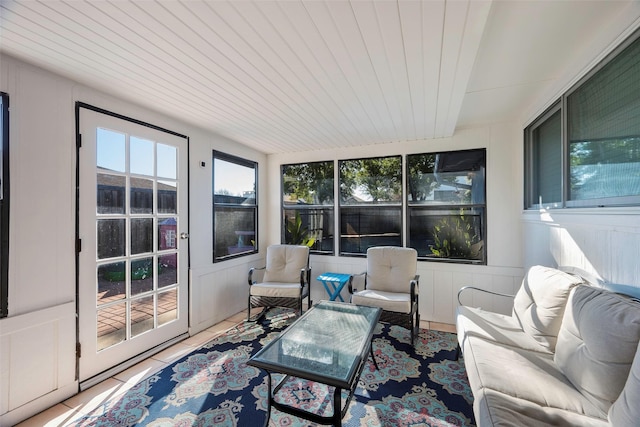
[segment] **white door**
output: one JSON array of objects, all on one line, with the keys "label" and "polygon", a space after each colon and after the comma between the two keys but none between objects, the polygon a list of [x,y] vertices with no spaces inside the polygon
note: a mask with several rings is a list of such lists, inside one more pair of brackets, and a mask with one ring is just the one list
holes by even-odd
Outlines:
[{"label": "white door", "polygon": [[80,345],[79,378],[82,382],[143,352],[186,332],[188,327],[188,284],[187,139],[86,108],[80,108],[81,147],[79,151],[79,237],[82,241],[79,256],[79,341]]}]

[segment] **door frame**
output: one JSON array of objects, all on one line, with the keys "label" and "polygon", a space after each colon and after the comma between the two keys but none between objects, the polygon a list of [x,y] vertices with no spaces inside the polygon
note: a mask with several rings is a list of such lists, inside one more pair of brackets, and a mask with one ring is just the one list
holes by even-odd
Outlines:
[{"label": "door frame", "polygon": [[[75,378],[78,383],[79,392],[84,390],[117,373],[122,371],[135,364],[187,337],[189,332],[182,334],[160,345],[144,351],[138,355],[87,380],[80,382],[80,358],[81,354],[80,341],[80,302],[79,298],[80,292],[80,254],[81,250],[80,225],[80,152],[82,145],[80,116],[81,108],[106,115],[138,125],[169,134],[186,140],[187,166],[187,180],[186,184],[187,198],[187,215],[189,219],[191,210],[190,195],[190,137],[174,131],[117,113],[80,101],[75,101],[75,136],[76,140],[75,195],[75,298],[76,324],[76,359]],[[190,239],[186,239],[187,247],[187,272],[191,269],[191,250]],[[187,298],[190,302],[190,283],[186,283],[186,290]],[[190,329],[191,315],[187,311],[187,328]],[[190,235],[190,221],[187,221],[187,235]],[[187,280],[190,281],[190,274],[187,273]],[[187,308],[191,305],[189,301]]]}]

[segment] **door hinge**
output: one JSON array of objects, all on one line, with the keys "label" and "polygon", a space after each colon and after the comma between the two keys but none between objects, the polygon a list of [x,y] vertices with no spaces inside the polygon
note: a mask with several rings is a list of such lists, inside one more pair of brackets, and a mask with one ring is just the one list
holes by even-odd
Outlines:
[{"label": "door hinge", "polygon": [[82,135],[78,133],[76,137],[76,142],[77,148],[83,147],[82,146]]},{"label": "door hinge", "polygon": [[81,239],[77,239],[76,242],[76,251],[77,253],[81,252],[82,248],[82,243]]},{"label": "door hinge", "polygon": [[80,343],[76,343],[76,357],[79,358],[81,357],[81,345]]}]

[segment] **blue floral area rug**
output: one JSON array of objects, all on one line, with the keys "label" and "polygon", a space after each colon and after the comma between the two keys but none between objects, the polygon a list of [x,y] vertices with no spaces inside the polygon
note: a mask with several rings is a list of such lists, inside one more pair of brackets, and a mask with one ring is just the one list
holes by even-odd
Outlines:
[{"label": "blue floral area rug", "polygon": [[[271,309],[260,323],[244,322],[141,382],[124,394],[109,401],[92,413],[73,422],[72,426],[147,426],[158,427],[181,426],[263,426],[266,417],[267,377],[260,369],[246,365],[249,358],[294,320],[294,312],[282,309]],[[344,426],[473,426],[472,397],[462,359],[455,361],[456,335],[444,332],[421,330],[415,348],[409,344],[409,330],[393,325],[379,322],[373,341],[373,351],[380,370],[376,369],[370,358],[362,374],[354,397],[342,421]],[[325,385],[293,378],[282,387],[277,396],[279,401],[327,416],[333,413],[333,389]],[[317,425],[273,409],[268,425],[273,427]],[[274,385],[282,377],[273,375]]]}]

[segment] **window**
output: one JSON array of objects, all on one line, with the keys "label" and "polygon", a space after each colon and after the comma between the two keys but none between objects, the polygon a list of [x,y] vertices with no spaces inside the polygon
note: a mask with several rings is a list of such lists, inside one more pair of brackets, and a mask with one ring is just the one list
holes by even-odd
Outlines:
[{"label": "window", "polygon": [[407,157],[407,196],[408,238],[407,246],[417,249],[419,259],[450,261],[486,264],[485,239],[486,216],[485,181],[486,154],[484,149],[410,155]]},{"label": "window", "polygon": [[544,114],[525,129],[526,177],[526,208],[610,206],[640,205],[640,107],[640,32],[622,45],[563,96],[559,104]]},{"label": "window", "polygon": [[1,152],[0,171],[0,273],[0,317],[6,317],[8,314],[8,266],[9,244],[9,123],[8,119],[9,111],[9,100],[7,94],[0,92],[0,148]]},{"label": "window", "polygon": [[542,116],[531,125],[530,132],[530,143],[528,147],[527,157],[529,162],[528,166],[537,179],[531,182],[526,196],[531,206],[546,207],[560,207],[562,200],[561,192],[562,184],[561,166],[562,152],[562,133],[560,104],[556,104],[552,109]]},{"label": "window", "polygon": [[400,156],[385,157],[339,161],[340,224],[340,254],[346,255],[366,254],[368,247],[383,245],[402,246],[402,160]]},{"label": "window", "polygon": [[213,258],[214,262],[222,261],[230,258],[257,252],[257,163],[214,151],[213,156],[213,249]]},{"label": "window", "polygon": [[282,165],[283,225],[283,231],[282,242],[289,244],[300,244],[309,246],[312,253],[321,254],[334,254],[334,161],[319,162],[286,165]]}]

